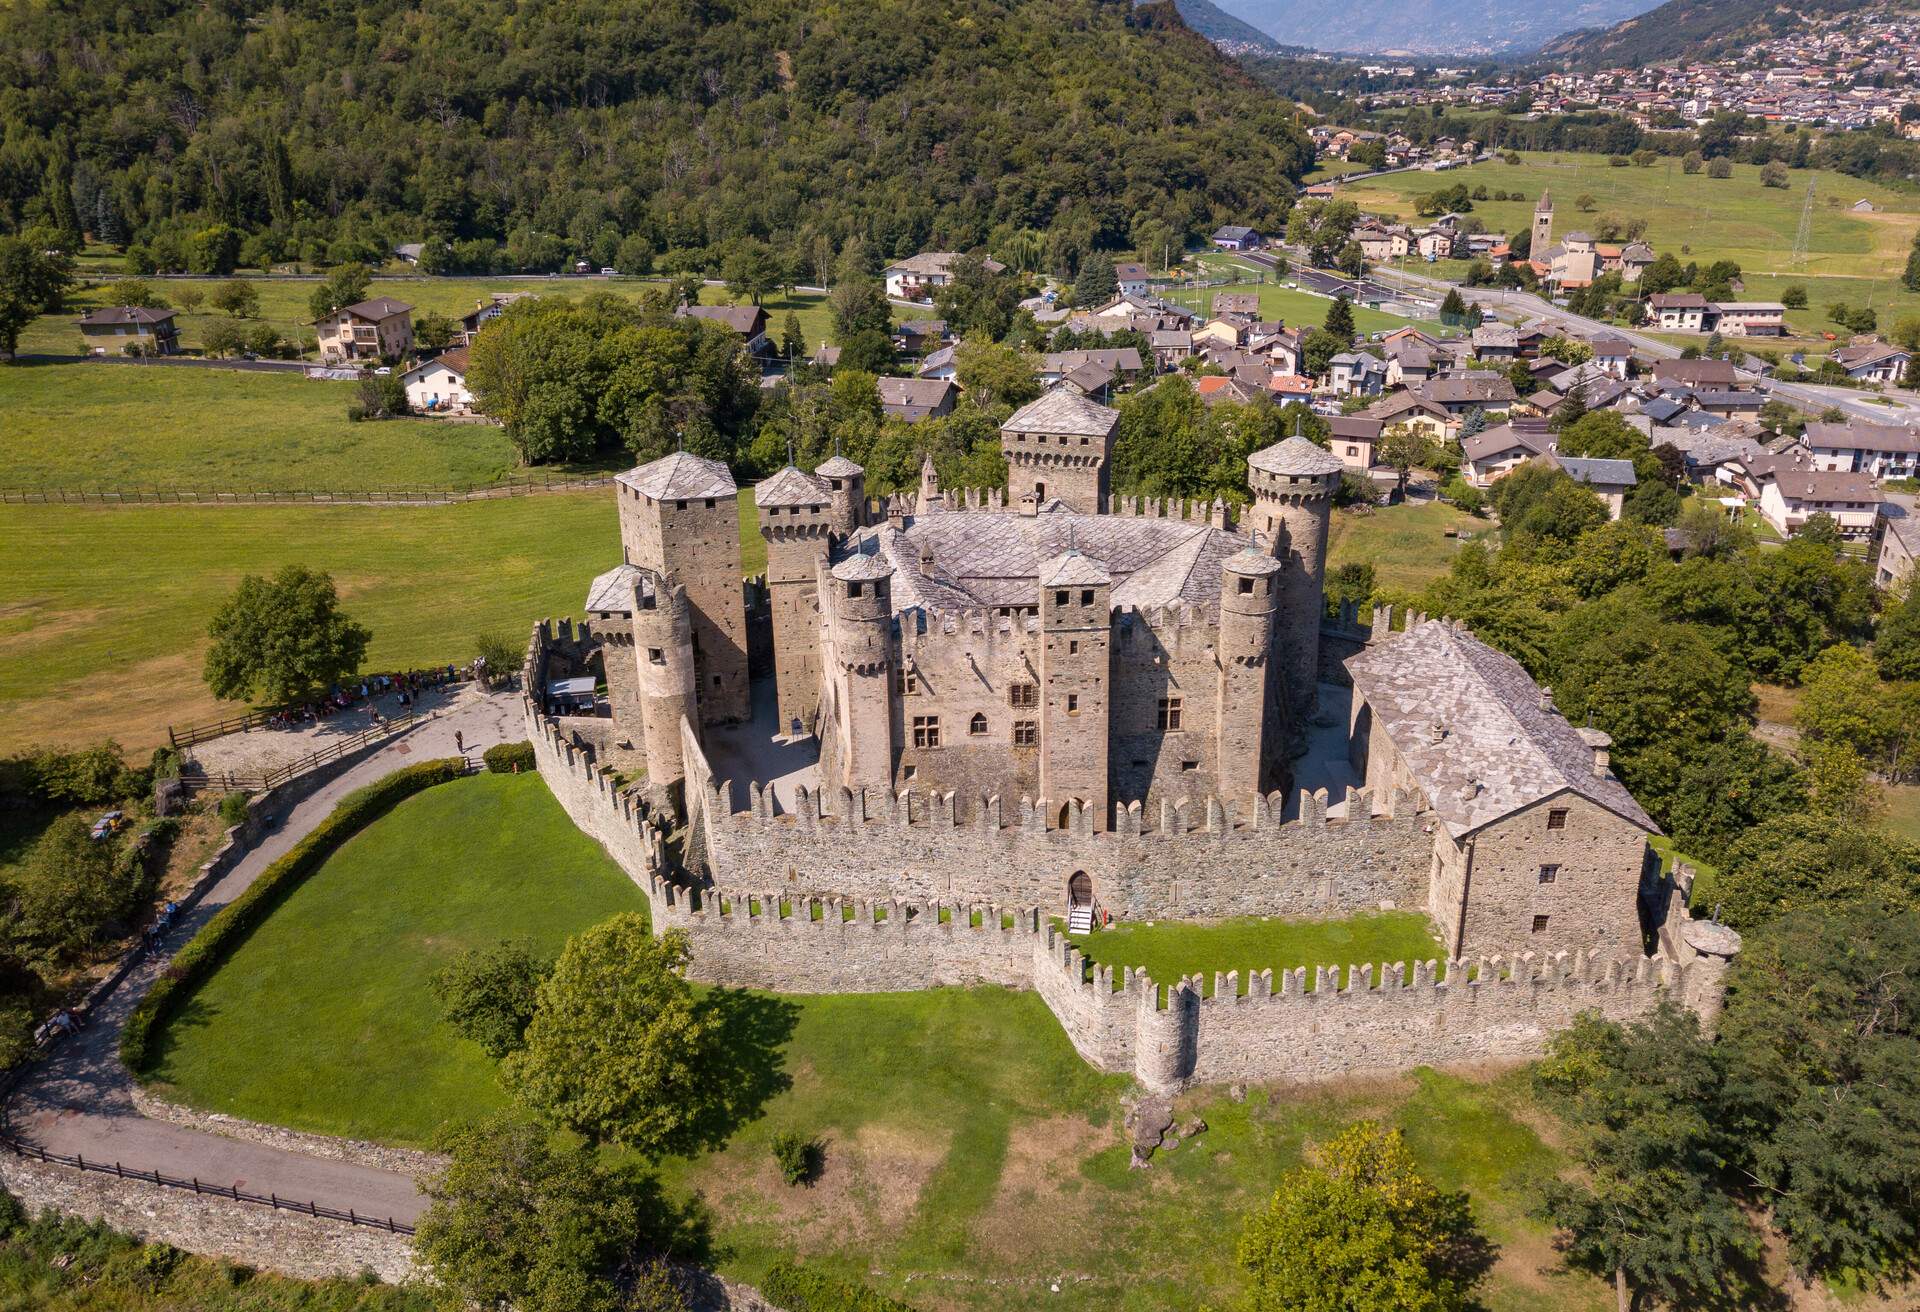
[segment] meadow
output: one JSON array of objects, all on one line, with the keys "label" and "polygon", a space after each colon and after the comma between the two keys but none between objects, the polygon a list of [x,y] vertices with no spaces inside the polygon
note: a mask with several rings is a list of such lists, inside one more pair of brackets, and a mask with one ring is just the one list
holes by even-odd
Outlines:
[{"label": "meadow", "polygon": [[1330,524],[1327,554],[1328,569],[1347,563],[1370,563],[1375,567],[1377,588],[1391,592],[1415,592],[1450,571],[1452,557],[1465,537],[1448,537],[1449,532],[1481,537],[1492,532],[1492,525],[1437,500],[1377,509],[1367,515],[1335,510]]},{"label": "meadow", "polygon": [[[1411,1073],[1405,1077],[1290,1089],[1198,1090],[1180,1099],[1178,1119],[1203,1118],[1207,1130],[1156,1156],[1152,1171],[1130,1171],[1120,1106],[1130,1082],[1086,1067],[1036,994],[981,988],[859,996],[706,995],[752,1021],[771,1096],[716,1149],[659,1163],[669,1190],[709,1209],[719,1269],[749,1282],[796,1254],[932,1312],[999,1309],[1142,1312],[1228,1305],[1239,1284],[1232,1253],[1241,1218],[1257,1208],[1308,1148],[1361,1116],[1402,1127],[1417,1158],[1445,1187],[1465,1190],[1501,1257],[1483,1302],[1493,1312],[1606,1307],[1599,1283],[1559,1271],[1545,1228],[1528,1213],[1541,1182],[1566,1166],[1523,1075]],[[549,952],[571,931],[642,901],[604,854],[578,835],[536,778],[480,776],[439,786],[404,802],[348,843],[286,900],[187,1005],[164,1037],[159,1090],[197,1105],[322,1131],[417,1145],[440,1123],[507,1105],[486,1058],[439,1023],[421,986],[434,968],[465,947],[524,935]],[[824,1172],[810,1188],[783,1186],[768,1148],[774,1135],[792,1129],[824,1144]]]},{"label": "meadow", "polygon": [[[1198,261],[1211,275],[1242,279],[1228,284],[1183,291],[1176,288],[1161,292],[1163,299],[1199,314],[1203,319],[1209,314],[1213,296],[1225,293],[1257,293],[1263,318],[1278,320],[1290,326],[1322,327],[1333,302],[1328,298],[1284,285],[1284,276],[1278,283],[1271,272],[1230,256],[1202,255]],[[1386,332],[1411,324],[1433,332],[1438,326],[1431,321],[1415,320],[1357,306],[1353,310],[1356,331],[1368,334]]]},{"label": "meadow", "polygon": [[[1380,912],[1327,920],[1280,921],[1263,917],[1235,919],[1204,924],[1169,922],[1124,922],[1102,931],[1071,938],[1093,964],[1143,969],[1162,987],[1196,974],[1202,975],[1202,996],[1214,996],[1217,973],[1238,971],[1238,992],[1246,995],[1252,975],[1268,969],[1276,976],[1289,969],[1327,964],[1340,968],[1341,988],[1346,986],[1351,965],[1406,963],[1446,960],[1446,951],[1434,937],[1426,915],[1406,912]],[[1310,968],[1308,988],[1315,987]]]}]

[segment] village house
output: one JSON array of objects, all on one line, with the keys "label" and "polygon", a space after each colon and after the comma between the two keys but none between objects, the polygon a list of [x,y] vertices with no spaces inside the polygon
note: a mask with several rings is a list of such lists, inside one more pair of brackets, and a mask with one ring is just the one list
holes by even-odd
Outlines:
[{"label": "village house", "polygon": [[1385,427],[1381,420],[1361,414],[1329,416],[1328,421],[1329,427],[1329,448],[1347,468],[1364,473],[1374,465],[1376,450]]},{"label": "village house", "polygon": [[[883,271],[886,293],[890,299],[931,303],[933,290],[951,281],[953,264],[962,257],[959,252],[924,252],[887,266]],[[998,274],[1005,271],[1006,266],[988,257],[984,262],[987,272]]]},{"label": "village house", "polygon": [[939,417],[951,413],[957,394],[957,385],[951,380],[935,379],[882,377],[876,380],[883,414],[913,423],[929,417]]},{"label": "village house", "polygon": [[1086,349],[1047,353],[1040,356],[1036,368],[1036,375],[1044,387],[1052,386],[1088,364],[1101,366],[1113,377],[1129,385],[1138,379],[1145,366],[1136,347]]},{"label": "village house", "polygon": [[1210,407],[1225,402],[1249,404],[1263,394],[1253,386],[1231,376],[1210,375],[1194,379],[1194,391],[1202,402]]},{"label": "village house", "polygon": [[942,319],[909,321],[895,325],[892,331],[892,339],[897,350],[908,355],[918,356],[947,340],[947,323]]},{"label": "village house", "polygon": [[1330,390],[1337,396],[1357,395],[1366,396],[1379,395],[1385,390],[1388,367],[1385,361],[1365,352],[1344,352],[1330,358],[1328,373]]},{"label": "village house", "polygon": [[419,413],[465,415],[473,412],[473,399],[467,384],[468,350],[461,347],[444,351],[434,359],[422,362],[400,375],[410,408]]},{"label": "village house", "polygon": [[1915,577],[1915,560],[1920,557],[1920,516],[1895,503],[1886,503],[1884,509],[1882,542],[1876,565],[1875,583],[1882,589],[1898,594],[1911,595],[1912,581]]},{"label": "village house", "polygon": [[315,322],[320,358],[327,363],[396,361],[412,349],[411,305],[389,297],[378,297],[337,309]]},{"label": "village house", "polygon": [[1651,296],[1647,303],[1651,327],[1664,331],[1706,332],[1713,310],[1705,298],[1696,293],[1682,293],[1662,293]]},{"label": "village house", "polygon": [[1786,330],[1784,321],[1785,305],[1777,302],[1721,302],[1713,306],[1715,331],[1731,336],[1758,336],[1775,337],[1784,335]]},{"label": "village house", "polygon": [[1911,352],[1884,342],[1873,340],[1838,348],[1829,356],[1835,364],[1845,369],[1850,379],[1858,381],[1885,384],[1897,384],[1911,358]]},{"label": "village house", "polygon": [[1159,369],[1178,368],[1179,362],[1192,355],[1194,347],[1192,330],[1184,329],[1159,329],[1148,333],[1149,343]]},{"label": "village house", "polygon": [[1629,376],[1632,358],[1632,345],[1626,339],[1615,336],[1597,334],[1587,339],[1587,344],[1593,351],[1592,363],[1611,377],[1623,380]]},{"label": "village house", "polygon": [[1548,463],[1558,468],[1599,496],[1607,507],[1610,520],[1619,520],[1623,514],[1625,498],[1638,483],[1632,460],[1573,457],[1551,454],[1542,458]]},{"label": "village house", "polygon": [[1250,227],[1238,225],[1223,225],[1214,232],[1210,239],[1213,245],[1222,250],[1235,251],[1257,250],[1262,244],[1262,236],[1258,231]]},{"label": "village house", "polygon": [[925,379],[953,379],[957,377],[957,344],[949,344],[929,353],[915,371],[917,377]]},{"label": "village house", "polygon": [[491,293],[488,299],[478,302],[475,309],[460,318],[461,332],[459,345],[471,346],[485,325],[498,318],[513,303],[532,294],[525,292]]},{"label": "village house", "polygon": [[768,336],[768,317],[762,307],[733,305],[713,306],[683,304],[675,309],[675,316],[698,319],[718,324],[731,330],[751,354],[762,355],[772,353],[772,344]]},{"label": "village house", "polygon": [[175,311],[138,306],[119,306],[91,310],[76,325],[90,354],[101,355],[139,354],[172,355],[179,350]]},{"label": "village house", "polygon": [[1404,426],[1410,431],[1432,440],[1443,441],[1452,433],[1454,422],[1447,408],[1408,389],[1402,389],[1386,396],[1358,413],[1380,421],[1385,426]]},{"label": "village house", "polygon": [[1484,489],[1526,461],[1551,454],[1553,447],[1552,434],[1544,422],[1518,419],[1461,439],[1463,478],[1473,486]]},{"label": "village house", "polygon": [[1519,354],[1518,333],[1510,324],[1482,324],[1472,330],[1470,337],[1473,357],[1484,360],[1509,360],[1517,358]]},{"label": "village house", "polygon": [[1800,441],[1811,454],[1813,467],[1824,470],[1865,473],[1877,480],[1892,478],[1914,478],[1920,471],[1920,435],[1905,427],[1851,421],[1845,424],[1809,423]]},{"label": "village house", "polygon": [[1825,513],[1835,521],[1843,538],[1856,541],[1870,541],[1876,532],[1882,496],[1868,474],[1818,470],[1802,450],[1776,460],[1769,469],[1759,473],[1759,511],[1780,535],[1791,538],[1813,515]]},{"label": "village house", "polygon": [[1149,271],[1146,265],[1133,262],[1121,262],[1114,265],[1120,295],[1124,297],[1143,298],[1149,294]]}]

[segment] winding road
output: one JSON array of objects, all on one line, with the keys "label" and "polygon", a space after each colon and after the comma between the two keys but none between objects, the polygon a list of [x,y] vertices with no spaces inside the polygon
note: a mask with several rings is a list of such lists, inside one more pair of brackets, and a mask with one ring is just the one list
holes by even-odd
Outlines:
[{"label": "winding road", "polygon": [[410,763],[455,755],[455,733],[460,733],[470,757],[494,744],[523,737],[517,692],[474,693],[397,738],[305,799],[200,900],[167,937],[160,952],[145,959],[95,1011],[87,1028],[62,1043],[22,1081],[9,1106],[9,1128],[20,1138],[47,1151],[178,1176],[411,1224],[426,1204],[414,1179],[405,1173],[316,1157],[143,1117],[133,1104],[133,1080],[118,1059],[119,1034],[129,1012],[167,962],[214,914],[240,894],[270,865],[322,821],[346,794]]}]

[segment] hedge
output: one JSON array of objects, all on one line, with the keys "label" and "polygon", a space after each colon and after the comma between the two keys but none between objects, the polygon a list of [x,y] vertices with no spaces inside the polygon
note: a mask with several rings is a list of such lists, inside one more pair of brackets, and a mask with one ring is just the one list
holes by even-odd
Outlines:
[{"label": "hedge", "polygon": [[859,1285],[833,1278],[818,1271],[782,1263],[773,1267],[761,1285],[761,1291],[767,1299],[791,1312],[916,1312],[911,1306],[885,1296]]},{"label": "hedge", "polygon": [[499,744],[489,748],[483,753],[483,762],[490,773],[512,774],[517,766],[521,771],[532,771],[536,769],[536,760],[533,746],[530,741],[523,740],[518,742]]},{"label": "hedge", "polygon": [[129,1070],[140,1072],[150,1064],[154,1037],[172,1011],[192,993],[272,910],[346,840],[412,794],[461,776],[465,763],[457,757],[407,766],[346,796],[323,821],[259,875],[242,894],[217,913],[177,955],[129,1015],[120,1038],[120,1057]]}]

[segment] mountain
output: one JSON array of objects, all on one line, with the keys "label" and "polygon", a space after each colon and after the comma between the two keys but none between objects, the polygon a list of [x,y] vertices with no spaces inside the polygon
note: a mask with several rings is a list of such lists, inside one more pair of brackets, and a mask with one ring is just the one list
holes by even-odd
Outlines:
[{"label": "mountain", "polygon": [[1340,52],[1459,57],[1495,55],[1526,51],[1573,29],[1610,24],[1648,10],[1656,0],[1465,0],[1458,4],[1440,0],[1381,0],[1358,6],[1347,0],[1233,0],[1233,12],[1282,43]]},{"label": "mountain", "polygon": [[157,266],[220,271],[234,262],[381,260],[395,243],[428,240],[431,267],[549,270],[574,257],[629,270],[713,271],[745,242],[767,241],[783,275],[811,282],[852,237],[878,258],[990,244],[1030,266],[1069,267],[1091,246],[1124,247],[1142,216],[1195,232],[1227,220],[1265,227],[1281,220],[1312,154],[1290,106],[1184,24],[1169,0],[1136,8],[1127,0],[647,0],[374,0],[288,5],[270,0],[68,0],[0,7],[0,96],[9,107],[0,153],[0,232],[78,212],[84,228],[144,248]]},{"label": "mountain", "polygon": [[1174,0],[1182,18],[1191,29],[1213,42],[1235,51],[1250,49],[1266,52],[1278,52],[1282,47],[1271,36],[1207,0]]},{"label": "mountain", "polygon": [[1808,17],[1885,7],[1884,0],[1805,0],[1788,8],[1772,0],[1671,0],[1648,12],[1608,26],[1570,32],[1544,44],[1539,53],[1544,58],[1576,67],[1597,67],[1677,60],[1714,59],[1751,43],[1802,26]]}]

